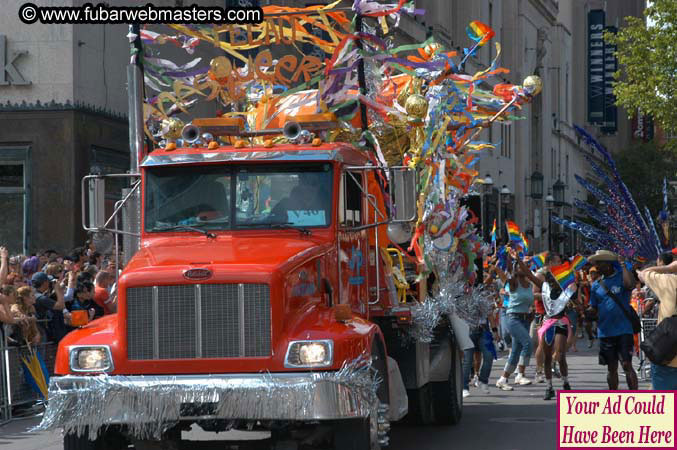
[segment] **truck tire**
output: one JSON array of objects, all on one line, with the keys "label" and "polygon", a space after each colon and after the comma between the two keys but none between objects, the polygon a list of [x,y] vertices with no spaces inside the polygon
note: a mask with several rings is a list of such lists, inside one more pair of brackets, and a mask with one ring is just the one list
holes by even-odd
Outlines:
[{"label": "truck tire", "polygon": [[[334,428],[334,450],[378,450],[384,447],[379,443],[378,430],[378,417],[371,417],[365,418],[349,419],[336,422]],[[380,405],[387,405],[389,402],[389,386],[387,362],[383,346],[379,340],[375,340],[372,346],[372,367],[375,371],[377,377],[381,379],[377,392]]]},{"label": "truck tire", "polygon": [[462,353],[453,339],[450,346],[451,352],[451,366],[448,380],[444,382],[436,382],[430,383],[432,387],[432,403],[436,424],[445,425],[454,425],[458,423],[462,416],[463,402],[462,389],[463,391],[462,368]]},{"label": "truck tire", "polygon": [[408,412],[404,419],[404,423],[412,425],[428,425],[434,423],[433,398],[431,383],[429,383],[417,389],[407,389],[408,403]]},{"label": "truck tire", "polygon": [[334,450],[372,450],[370,423],[370,418],[360,419],[350,419],[337,421],[334,427]]},{"label": "truck tire", "polygon": [[112,429],[108,429],[99,433],[99,435],[95,441],[89,440],[85,431],[84,436],[78,436],[73,433],[66,434],[64,437],[64,450],[118,450],[127,449],[128,445],[128,441],[124,437],[118,430]]}]

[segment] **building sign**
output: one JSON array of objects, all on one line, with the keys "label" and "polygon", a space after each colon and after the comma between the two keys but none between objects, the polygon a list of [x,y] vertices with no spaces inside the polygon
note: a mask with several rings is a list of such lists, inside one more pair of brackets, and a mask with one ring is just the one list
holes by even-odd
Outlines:
[{"label": "building sign", "polygon": [[24,77],[15,65],[16,61],[22,56],[28,53],[27,51],[15,51],[10,54],[7,53],[7,40],[5,35],[0,35],[0,86],[11,85],[28,85],[32,83]]},{"label": "building sign", "polygon": [[[604,114],[604,121],[602,127],[603,133],[612,134],[617,131],[617,114],[616,99],[613,90],[614,74],[618,68],[616,54],[617,46],[609,43],[605,43],[604,51],[605,67],[604,73],[605,83],[605,90],[604,101],[605,105]],[[611,26],[606,28],[607,32],[615,34],[618,32],[616,27]]]},{"label": "building sign", "polygon": [[604,121],[605,103],[605,47],[603,35],[605,20],[605,12],[602,10],[591,10],[588,14],[588,122],[592,124],[602,125]]},{"label": "building sign", "polygon": [[647,142],[652,140],[654,136],[654,129],[653,118],[649,115],[644,114],[638,109],[635,115],[632,120],[632,128],[633,138],[637,140],[641,140]]}]

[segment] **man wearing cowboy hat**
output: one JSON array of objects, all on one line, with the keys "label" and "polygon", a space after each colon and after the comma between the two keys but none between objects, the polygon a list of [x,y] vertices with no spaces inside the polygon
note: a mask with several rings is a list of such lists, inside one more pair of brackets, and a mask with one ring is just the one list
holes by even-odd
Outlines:
[{"label": "man wearing cowboy hat", "polygon": [[599,250],[593,255],[587,258],[602,276],[591,285],[590,302],[590,307],[596,310],[598,325],[598,337],[600,338],[599,363],[607,366],[607,382],[610,390],[618,390],[618,367],[619,359],[625,374],[629,389],[634,390],[638,389],[638,381],[637,376],[632,366],[632,356],[634,347],[632,323],[617,303],[618,301],[626,311],[630,311],[630,294],[634,286],[635,281],[634,277],[627,269],[623,263],[623,259],[617,254],[607,250]]}]

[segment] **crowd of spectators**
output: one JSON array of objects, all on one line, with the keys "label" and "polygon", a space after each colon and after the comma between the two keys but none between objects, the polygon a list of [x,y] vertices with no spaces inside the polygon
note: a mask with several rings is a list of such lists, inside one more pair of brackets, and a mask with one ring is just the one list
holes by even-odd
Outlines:
[{"label": "crowd of spectators", "polygon": [[34,345],[47,342],[58,343],[68,332],[85,323],[116,311],[115,268],[109,259],[97,251],[92,241],[87,241],[85,246],[73,249],[70,253],[62,254],[50,249],[30,255],[10,255],[6,247],[0,247],[0,328],[2,338],[8,345]]}]

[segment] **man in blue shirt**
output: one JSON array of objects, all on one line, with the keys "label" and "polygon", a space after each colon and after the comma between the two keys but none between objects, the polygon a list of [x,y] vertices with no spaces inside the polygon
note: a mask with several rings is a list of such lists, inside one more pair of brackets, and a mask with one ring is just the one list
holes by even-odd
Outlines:
[{"label": "man in blue shirt", "polygon": [[637,376],[632,366],[632,357],[634,344],[632,323],[614,299],[614,295],[628,314],[631,310],[630,297],[635,281],[634,277],[627,269],[618,255],[606,250],[598,250],[595,254],[587,259],[597,268],[602,277],[592,284],[590,295],[590,307],[597,311],[598,337],[600,338],[599,363],[608,367],[607,382],[610,390],[618,390],[618,364],[619,360],[625,373],[629,390],[638,390],[638,381]]}]

